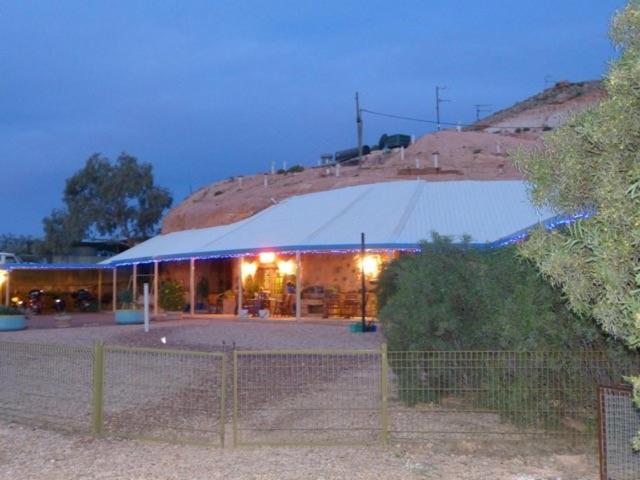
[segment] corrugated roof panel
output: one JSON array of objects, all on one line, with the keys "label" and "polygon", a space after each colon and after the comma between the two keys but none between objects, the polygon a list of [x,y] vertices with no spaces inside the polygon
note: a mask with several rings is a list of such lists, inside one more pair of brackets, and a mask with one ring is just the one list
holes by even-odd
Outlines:
[{"label": "corrugated roof panel", "polygon": [[538,212],[528,199],[526,183],[521,181],[454,181],[446,182],[399,181],[356,186],[292,197],[249,218],[229,225],[177,232],[156,237],[108,260],[109,263],[143,261],[153,258],[177,258],[192,255],[224,255],[268,249],[279,249],[358,248],[361,232],[365,232],[368,245],[389,248],[415,246],[422,240],[430,240],[432,232],[452,236],[459,240],[464,234],[470,235],[474,243],[495,242],[553,216],[551,211]]}]

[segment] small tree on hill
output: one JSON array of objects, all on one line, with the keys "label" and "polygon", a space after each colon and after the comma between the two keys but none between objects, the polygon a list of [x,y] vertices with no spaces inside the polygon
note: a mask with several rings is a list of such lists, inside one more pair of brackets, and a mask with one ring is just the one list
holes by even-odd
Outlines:
[{"label": "small tree on hill", "polygon": [[[524,256],[534,261],[540,270],[553,284],[562,288],[572,309],[581,315],[593,317],[607,332],[621,339],[633,349],[640,347],[640,48],[640,1],[634,0],[613,18],[611,36],[622,55],[611,65],[605,83],[607,97],[598,106],[576,116],[545,139],[544,148],[531,153],[519,152],[516,156],[516,164],[532,183],[532,193],[535,203],[571,213],[592,212],[591,216],[562,231],[546,232],[542,230],[535,231],[521,249]],[[640,400],[640,378],[636,378],[636,401]]]}]

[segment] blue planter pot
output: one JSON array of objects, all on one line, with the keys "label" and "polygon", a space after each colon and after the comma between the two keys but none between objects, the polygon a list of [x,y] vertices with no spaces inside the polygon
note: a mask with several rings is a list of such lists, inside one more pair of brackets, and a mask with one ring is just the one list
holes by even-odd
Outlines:
[{"label": "blue planter pot", "polygon": [[11,331],[22,330],[26,328],[26,318],[22,315],[0,315],[0,331]]},{"label": "blue planter pot", "polygon": [[144,321],[143,312],[140,310],[115,310],[115,320],[117,324],[142,324]]}]

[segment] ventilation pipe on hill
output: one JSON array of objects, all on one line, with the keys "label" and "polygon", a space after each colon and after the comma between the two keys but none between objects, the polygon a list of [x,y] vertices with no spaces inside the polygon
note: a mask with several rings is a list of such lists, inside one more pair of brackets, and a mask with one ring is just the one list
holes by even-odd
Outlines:
[{"label": "ventilation pipe on hill", "polygon": [[439,151],[438,153],[437,151],[432,153],[433,167],[436,169],[440,168],[439,167]]}]

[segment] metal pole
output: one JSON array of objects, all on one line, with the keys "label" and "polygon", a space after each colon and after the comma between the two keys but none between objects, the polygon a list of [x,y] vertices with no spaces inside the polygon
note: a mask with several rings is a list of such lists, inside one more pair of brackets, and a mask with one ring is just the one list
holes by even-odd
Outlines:
[{"label": "metal pole", "polygon": [[362,332],[366,332],[366,323],[365,319],[366,313],[366,297],[365,270],[364,266],[365,262],[365,235],[364,231],[361,235],[361,304],[362,326]]},{"label": "metal pole", "polygon": [[359,165],[362,166],[363,144],[363,124],[361,114],[361,110],[359,104],[359,96],[357,91],[356,93],[356,110],[357,118],[356,116],[357,127],[358,147],[358,151]]},{"label": "metal pole", "polygon": [[437,131],[440,131],[441,127],[440,122],[440,106],[439,91],[439,87],[437,86],[435,87],[436,95],[436,115],[437,127]]},{"label": "metal pole", "polygon": [[137,309],[137,264],[133,264],[132,286],[132,293],[134,309]]},{"label": "metal pole", "polygon": [[296,251],[296,309],[295,307],[296,313],[296,321],[301,321],[301,282],[302,278],[301,256],[300,251]]},{"label": "metal pole", "polygon": [[243,301],[242,297],[243,293],[242,279],[243,259],[244,258],[240,257],[239,260],[238,283],[238,297],[237,314],[238,318],[240,316],[240,312],[242,308]]},{"label": "metal pole", "polygon": [[190,273],[189,282],[190,288],[189,286],[190,304],[190,314],[192,317],[195,313],[195,258],[190,258]]},{"label": "metal pole", "polygon": [[102,341],[96,341],[94,345],[93,372],[93,407],[92,411],[93,421],[93,432],[94,436],[102,436],[103,416],[103,397],[104,375],[104,345]]},{"label": "metal pole", "polygon": [[149,332],[149,284],[145,282],[143,285],[144,310],[144,329],[145,333]]},{"label": "metal pole", "polygon": [[154,301],[153,309],[154,315],[157,316],[159,312],[158,305],[159,307],[159,262],[154,260],[154,274],[153,303]]},{"label": "metal pole", "polygon": [[102,298],[102,270],[98,270],[98,290],[97,297],[98,295],[97,308],[99,312],[101,310]]},{"label": "metal pole", "polygon": [[112,268],[112,310],[115,312],[117,308],[117,267]]}]

